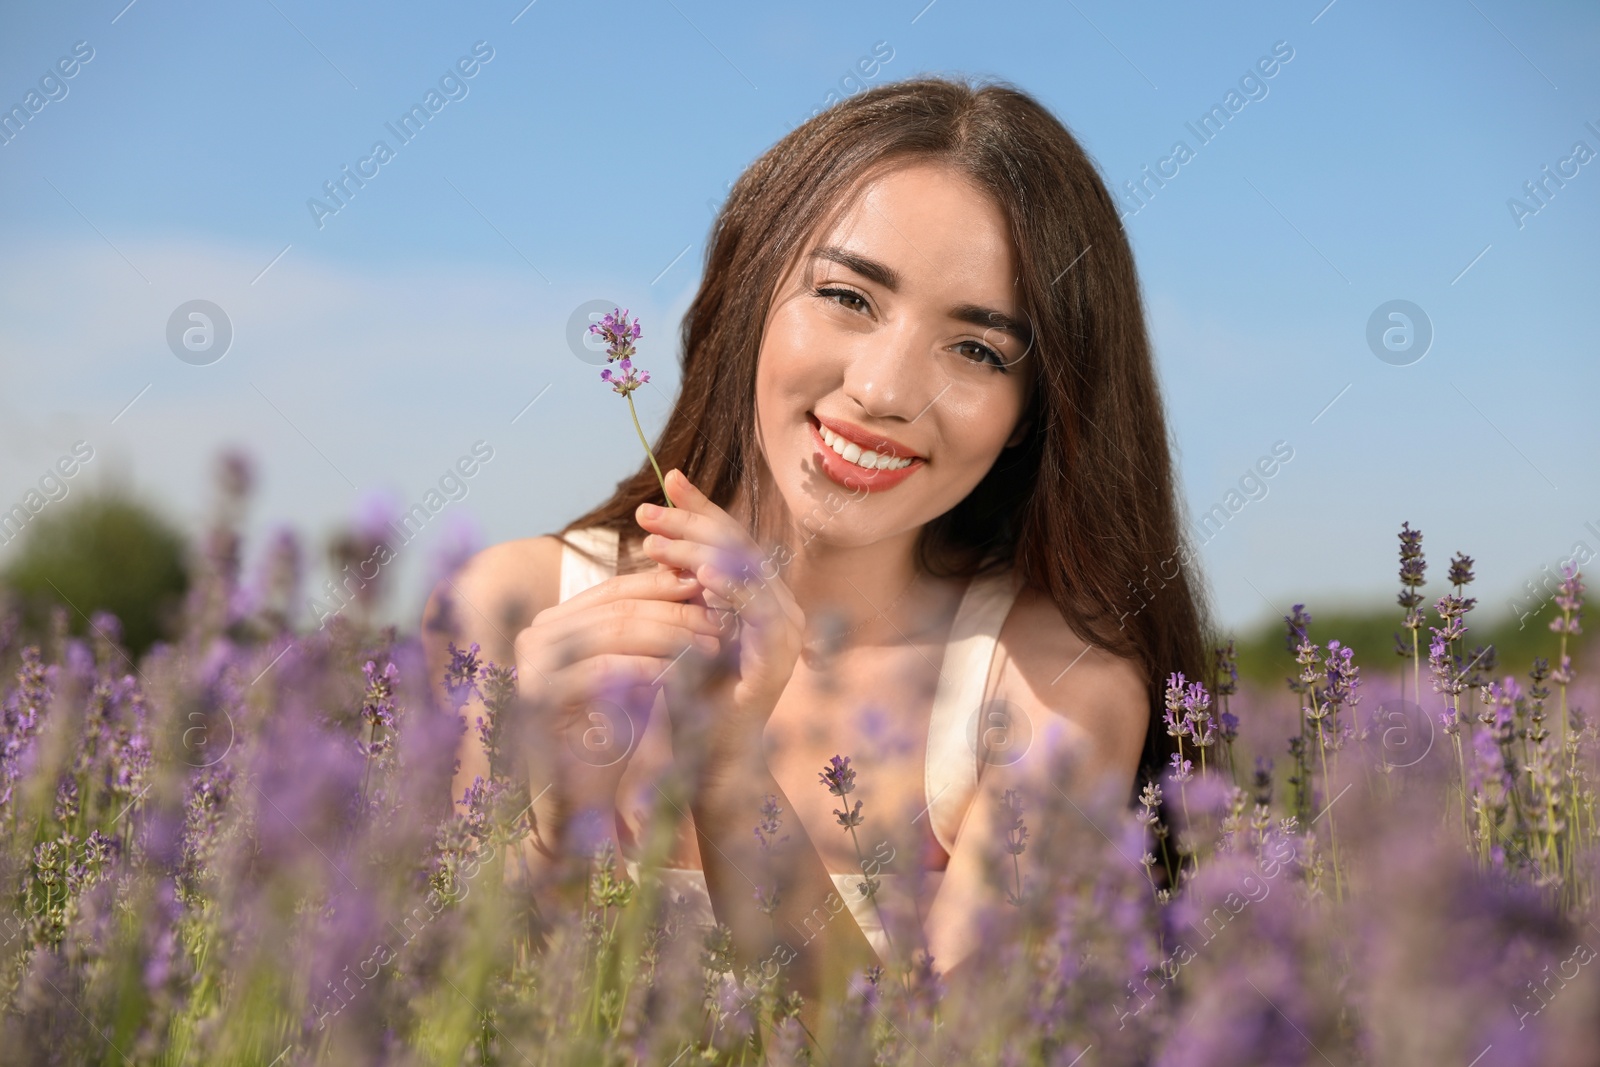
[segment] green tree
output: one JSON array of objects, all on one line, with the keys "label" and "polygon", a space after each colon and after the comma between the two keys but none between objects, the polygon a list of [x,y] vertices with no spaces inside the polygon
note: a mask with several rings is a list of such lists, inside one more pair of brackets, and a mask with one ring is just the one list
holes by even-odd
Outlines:
[{"label": "green tree", "polygon": [[24,632],[42,636],[47,628],[51,605],[65,604],[71,613],[71,632],[84,635],[89,629],[88,618],[98,610],[110,611],[121,621],[125,647],[136,660],[157,640],[173,633],[189,582],[186,545],[181,535],[147,506],[118,491],[85,494],[42,511],[25,529],[18,554],[0,574],[0,582],[20,604]]}]

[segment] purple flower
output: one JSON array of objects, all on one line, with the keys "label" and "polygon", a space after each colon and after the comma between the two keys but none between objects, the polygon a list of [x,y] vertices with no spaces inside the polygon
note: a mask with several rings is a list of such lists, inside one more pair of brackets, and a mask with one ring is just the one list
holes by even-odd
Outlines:
[{"label": "purple flower", "polygon": [[477,683],[480,666],[478,655],[481,646],[475,641],[465,650],[459,649],[451,642],[448,646],[450,660],[445,670],[443,685],[455,704],[463,704],[477,689]]},{"label": "purple flower", "polygon": [[1312,619],[1312,614],[1304,610],[1304,604],[1295,604],[1292,609],[1292,614],[1284,617],[1287,630],[1286,638],[1288,651],[1294,652],[1298,646],[1307,640],[1307,629]]},{"label": "purple flower", "polygon": [[1360,668],[1353,665],[1353,650],[1337,640],[1330,640],[1327,645],[1325,663],[1327,689],[1324,694],[1334,706],[1355,706],[1360,699],[1356,692],[1360,684]]},{"label": "purple flower", "polygon": [[1505,755],[1493,732],[1486,730],[1475,731],[1472,739],[1475,761],[1473,767],[1472,786],[1479,789],[1492,784],[1496,791],[1488,798],[1492,804],[1504,805],[1513,788],[1513,777],[1507,770]]},{"label": "purple flower", "polygon": [[850,758],[835,755],[819,777],[823,784],[827,785],[830,793],[842,797],[854,790],[855,772],[850,765]]},{"label": "purple flower", "polygon": [[601,337],[607,342],[608,360],[627,359],[636,352],[632,342],[641,336],[641,329],[637,320],[630,322],[628,309],[614,309],[612,313],[606,314],[601,322],[590,326],[588,331]]},{"label": "purple flower", "polygon": [[357,741],[358,750],[365,756],[380,756],[391,746],[395,720],[394,683],[399,673],[396,664],[389,662],[380,672],[374,661],[369,660],[362,669],[368,683],[361,711],[362,718],[368,724],[370,742]]},{"label": "purple flower", "polygon": [[16,676],[16,686],[7,697],[3,709],[3,727],[0,731],[0,810],[11,802],[14,783],[30,769],[32,752],[31,742],[41,726],[43,714],[49,707],[58,670],[57,666],[43,664],[38,646],[28,646],[21,651],[21,663]]},{"label": "purple flower", "polygon": [[770,917],[774,914],[781,902],[781,891],[776,888],[769,890],[764,886],[758,884],[753,893],[758,909]]},{"label": "purple flower", "polygon": [[1230,638],[1226,645],[1214,648],[1218,677],[1217,696],[1230,696],[1237,692],[1238,671],[1237,666],[1237,654],[1234,640]]},{"label": "purple flower", "polygon": [[857,799],[852,810],[844,811],[832,809],[840,826],[847,829],[851,829],[861,824],[863,820],[860,814],[862,801]]},{"label": "purple flower", "polygon": [[1189,734],[1190,726],[1189,719],[1181,714],[1184,708],[1184,692],[1185,676],[1181,673],[1173,673],[1169,677],[1165,691],[1164,701],[1165,705],[1164,721],[1169,736],[1181,738]]},{"label": "purple flower", "polygon": [[622,374],[614,374],[610,367],[601,370],[601,379],[610,383],[617,394],[625,396],[651,380],[648,371],[635,369],[630,358],[623,358],[620,363]]},{"label": "purple flower", "polygon": [[1149,782],[1144,785],[1140,795],[1140,806],[1138,814],[1138,821],[1145,826],[1152,826],[1160,819],[1159,810],[1162,800],[1162,793],[1161,786],[1155,782]]},{"label": "purple flower", "polygon": [[[1404,589],[1398,599],[1400,606],[1408,608],[1408,621],[1417,607],[1422,603],[1423,597],[1416,590],[1425,583],[1426,561],[1421,547],[1422,531],[1412,530],[1407,521],[1399,534],[1400,543],[1400,563],[1399,578]],[[1420,624],[1420,612],[1418,618]]]},{"label": "purple flower", "polygon": [[648,372],[634,367],[631,357],[636,353],[632,342],[640,336],[640,327],[636,321],[630,323],[627,311],[614,309],[603,321],[590,327],[590,331],[607,339],[607,360],[619,362],[620,375],[608,367],[601,371],[601,379],[611,384],[615,392],[627,399],[636,431],[662,488],[663,495],[669,508],[675,506],[666,490],[663,473],[640,423],[630,394],[651,380]]},{"label": "purple flower", "polygon": [[760,846],[764,849],[769,849],[775,844],[787,839],[789,835],[777,836],[781,823],[782,808],[778,805],[776,795],[766,793],[760,809],[761,817],[754,831]]},{"label": "purple flower", "polygon": [[1225,742],[1231,742],[1237,739],[1240,722],[1239,717],[1225,710],[1220,716],[1220,731],[1222,738]]},{"label": "purple flower", "polygon": [[76,778],[69,774],[62,774],[59,779],[54,810],[53,812],[55,819],[63,824],[68,824],[77,818],[80,810],[79,791]]},{"label": "purple flower", "polygon": [[1563,580],[1560,584],[1554,600],[1562,612],[1561,616],[1551,620],[1549,630],[1557,633],[1582,634],[1580,625],[1582,596],[1584,587],[1577,564],[1570,560],[1562,565]]},{"label": "purple flower", "polygon": [[1004,848],[1008,854],[1019,855],[1026,850],[1026,842],[1029,832],[1022,818],[1022,803],[1020,795],[1015,790],[1007,789],[1002,796],[1005,843]]}]

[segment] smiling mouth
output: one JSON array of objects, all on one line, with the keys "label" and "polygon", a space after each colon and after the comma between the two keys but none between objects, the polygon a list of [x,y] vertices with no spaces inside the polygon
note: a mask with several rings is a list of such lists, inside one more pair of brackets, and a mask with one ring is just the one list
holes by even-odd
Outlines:
[{"label": "smiling mouth", "polygon": [[866,471],[896,471],[905,469],[919,461],[920,457],[897,456],[886,452],[879,452],[867,449],[822,424],[814,414],[808,413],[808,420],[828,448],[842,460]]}]

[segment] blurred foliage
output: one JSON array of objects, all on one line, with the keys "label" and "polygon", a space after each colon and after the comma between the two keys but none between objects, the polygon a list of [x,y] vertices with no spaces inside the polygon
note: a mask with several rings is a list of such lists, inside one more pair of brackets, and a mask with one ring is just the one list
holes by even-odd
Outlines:
[{"label": "blurred foliage", "polygon": [[44,509],[24,529],[20,551],[0,575],[0,585],[18,602],[25,639],[37,641],[47,631],[51,606],[65,603],[71,609],[70,632],[83,635],[89,628],[88,617],[101,610],[113,613],[122,623],[124,644],[137,660],[155,642],[174,633],[189,584],[187,549],[183,537],[149,507],[120,492],[89,493]]},{"label": "blurred foliage", "polygon": [[[1354,650],[1356,663],[1368,674],[1391,674],[1410,666],[1410,659],[1396,653],[1395,634],[1410,635],[1401,627],[1405,609],[1390,605],[1376,605],[1370,608],[1344,607],[1320,611],[1315,604],[1306,604],[1313,617],[1307,632],[1311,642],[1323,647],[1331,638]],[[1520,621],[1514,614],[1480,617],[1481,607],[1468,614],[1465,645],[1475,653],[1480,646],[1493,645],[1493,651],[1482,662],[1486,667],[1493,656],[1492,676],[1525,675],[1536,656],[1552,657],[1554,648],[1548,623],[1559,614],[1552,599]],[[1287,628],[1282,618],[1230,634],[1236,642],[1240,680],[1278,686],[1298,670],[1286,640]],[[1425,628],[1419,635],[1423,674],[1427,673],[1429,631]],[[1434,598],[1428,599],[1428,627],[1442,624],[1431,608]]]}]

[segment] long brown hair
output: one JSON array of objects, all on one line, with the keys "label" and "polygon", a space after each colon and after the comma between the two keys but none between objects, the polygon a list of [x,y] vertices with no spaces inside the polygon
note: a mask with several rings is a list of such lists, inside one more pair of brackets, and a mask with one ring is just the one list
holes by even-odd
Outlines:
[{"label": "long brown hair", "polygon": [[[1159,774],[1173,748],[1163,723],[1165,682],[1170,671],[1213,683],[1206,604],[1186,565],[1192,557],[1181,532],[1169,442],[1132,255],[1115,206],[1093,163],[1070,132],[1034,99],[1013,87],[924,77],[882,85],[849,98],[792,130],[740,175],[713,226],[701,286],[681,325],[682,387],[655,448],[663,471],[677,466],[720,507],[740,496],[753,517],[762,462],[754,418],[757,359],[772,293],[803,247],[873,173],[900,163],[931,162],[953,167],[994,197],[1006,215],[1019,256],[1019,297],[1033,328],[1034,386],[1024,442],[1006,450],[968,498],[925,526],[916,549],[922,568],[952,576],[1008,565],[1053,601],[1076,633],[1111,652],[1136,659],[1148,680],[1150,722],[1139,778]],[[598,526],[616,530],[625,544],[640,536],[634,509],[660,497],[655,472],[645,462],[610,498],[561,530]]]}]

